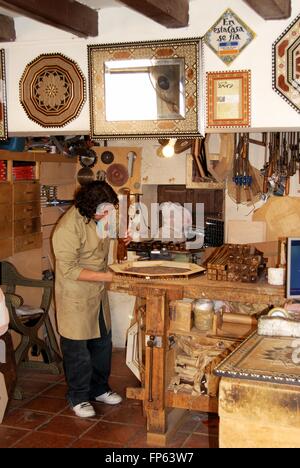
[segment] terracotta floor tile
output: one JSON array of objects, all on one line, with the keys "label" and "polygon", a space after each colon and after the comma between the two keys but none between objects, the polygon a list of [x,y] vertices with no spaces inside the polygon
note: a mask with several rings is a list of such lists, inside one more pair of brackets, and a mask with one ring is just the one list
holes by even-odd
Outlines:
[{"label": "terracotta floor tile", "polygon": [[51,385],[51,383],[43,381],[30,379],[19,379],[18,381],[18,385],[20,388],[25,397],[29,395],[37,394],[41,392],[47,388]]},{"label": "terracotta floor tile", "polygon": [[85,439],[84,437],[74,442],[74,444],[70,447],[75,448],[121,448],[124,446],[121,444],[117,444],[117,443],[98,441],[89,439]]},{"label": "terracotta floor tile", "polygon": [[201,434],[205,434],[218,436],[219,430],[219,419],[217,415],[208,415],[208,417],[200,421],[200,423],[196,430],[194,432],[200,433]]},{"label": "terracotta floor tile", "polygon": [[42,396],[63,399],[65,400],[66,398],[67,389],[67,385],[63,383],[62,384],[58,384],[54,386],[48,388],[42,392]]},{"label": "terracotta floor tile", "polygon": [[184,448],[218,448],[218,438],[214,436],[208,436],[201,434],[192,434],[183,445]]},{"label": "terracotta floor tile", "polygon": [[10,447],[27,434],[28,434],[28,431],[21,429],[19,429],[11,428],[0,425],[0,448],[8,448]]},{"label": "terracotta floor tile", "polygon": [[67,406],[67,402],[65,400],[54,398],[49,398],[41,396],[38,396],[38,397],[30,401],[25,405],[24,404],[24,408],[48,413],[56,413],[61,411]]},{"label": "terracotta floor tile", "polygon": [[21,408],[10,412],[6,415],[1,425],[10,426],[26,429],[30,429],[32,430],[36,428],[49,420],[52,416],[48,414],[42,413],[37,412]]},{"label": "terracotta floor tile", "polygon": [[[150,445],[147,441],[147,434],[146,429],[142,429],[144,430],[141,430],[128,442],[127,447],[132,448],[161,448],[161,445],[151,444]],[[184,433],[176,432],[173,436],[169,442],[166,447],[169,448],[180,448],[186,440],[188,436],[188,435]]]},{"label": "terracotta floor tile", "polygon": [[110,422],[115,422],[133,425],[146,426],[146,419],[143,415],[142,408],[139,406],[126,406],[118,405],[118,408],[115,408],[114,410],[103,417],[102,420],[107,420]]},{"label": "terracotta floor tile", "polygon": [[50,433],[66,435],[78,438],[80,436],[95,424],[97,423],[90,419],[80,418],[78,417],[72,418],[65,416],[55,416],[55,417],[41,426],[38,430],[40,432],[46,432]]},{"label": "terracotta floor tile", "polygon": [[76,439],[74,437],[63,435],[58,435],[40,432],[32,432],[29,434],[15,445],[14,448],[66,448],[70,446]]},{"label": "terracotta floor tile", "polygon": [[[140,383],[125,365],[125,350],[114,350],[112,357],[113,364],[110,382],[112,389],[124,396],[121,404],[114,406],[93,402],[96,413],[96,417],[86,419],[78,418],[69,406],[65,396],[67,389],[64,375],[55,375],[31,369],[22,369],[18,371],[19,382],[23,387],[25,399],[21,400],[10,400],[3,423],[0,427],[0,447],[36,447],[113,448],[161,448],[161,446],[147,445],[146,418],[143,414],[142,402],[125,398],[126,387],[139,387]],[[187,411],[181,425],[168,444],[168,448],[205,448],[218,446],[218,431],[219,421],[217,415],[210,415],[194,411]]]},{"label": "terracotta floor tile", "polygon": [[85,438],[106,442],[111,442],[121,444],[125,446],[130,439],[141,429],[136,426],[131,426],[123,424],[100,421],[100,422],[85,434]]},{"label": "terracotta floor tile", "polygon": [[196,430],[200,423],[200,419],[198,415],[200,413],[189,411],[184,417],[181,424],[178,429],[179,432],[184,432],[190,434]]}]

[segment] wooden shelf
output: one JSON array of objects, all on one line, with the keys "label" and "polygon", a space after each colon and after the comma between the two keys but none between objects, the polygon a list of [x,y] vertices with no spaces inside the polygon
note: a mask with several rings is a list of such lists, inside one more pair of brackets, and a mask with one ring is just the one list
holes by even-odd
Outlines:
[{"label": "wooden shelf", "polygon": [[168,331],[168,335],[173,335],[190,336],[195,336],[205,338],[210,338],[208,337],[206,332],[202,332],[195,327],[191,327],[193,328],[189,331],[175,330],[169,329]]},{"label": "wooden shelf", "polygon": [[166,391],[166,406],[168,407],[185,409],[197,411],[207,412],[218,413],[218,397],[211,397],[207,395],[192,395],[191,392],[181,392],[175,393],[171,391]]},{"label": "wooden shelf", "polygon": [[0,150],[0,160],[28,161],[39,162],[52,162],[71,163],[75,164],[77,162],[77,158],[73,158],[60,154],[52,154],[41,152],[15,152],[4,150]]}]

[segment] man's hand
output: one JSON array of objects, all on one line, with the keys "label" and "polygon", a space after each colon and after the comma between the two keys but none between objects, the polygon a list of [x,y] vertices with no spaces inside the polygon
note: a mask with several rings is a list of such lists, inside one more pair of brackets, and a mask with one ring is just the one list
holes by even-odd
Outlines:
[{"label": "man's hand", "polygon": [[123,240],[126,246],[129,245],[129,244],[132,240],[132,238],[129,230],[127,230],[125,234],[125,238],[124,236]]}]

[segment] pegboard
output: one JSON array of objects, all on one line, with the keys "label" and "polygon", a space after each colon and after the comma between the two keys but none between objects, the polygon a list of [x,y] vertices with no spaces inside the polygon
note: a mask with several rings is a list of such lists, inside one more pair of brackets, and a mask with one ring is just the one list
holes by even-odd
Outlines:
[{"label": "pegboard", "polygon": [[[136,157],[133,164],[132,175],[128,174],[128,180],[124,184],[120,185],[115,185],[107,179],[106,180],[114,189],[118,194],[121,189],[128,188],[132,194],[141,194],[141,169],[142,147],[110,147],[99,147],[97,146],[92,148],[96,152],[97,156],[97,161],[95,165],[91,169],[94,175],[94,180],[97,180],[99,171],[107,171],[112,164],[119,164],[125,167],[128,172],[129,166],[129,162],[128,155],[132,152],[136,154]],[[101,155],[109,150],[113,155],[113,161],[108,164],[104,163],[101,159]],[[77,167],[77,173],[82,167],[78,160]]]}]

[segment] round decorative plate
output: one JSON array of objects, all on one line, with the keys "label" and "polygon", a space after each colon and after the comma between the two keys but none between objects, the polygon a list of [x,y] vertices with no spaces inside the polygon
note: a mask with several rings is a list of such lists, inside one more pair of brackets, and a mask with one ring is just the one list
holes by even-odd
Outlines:
[{"label": "round decorative plate", "polygon": [[108,168],[106,172],[107,177],[107,181],[111,184],[115,186],[120,186],[124,185],[127,181],[129,177],[127,168],[124,165],[120,164],[111,164]]},{"label": "round decorative plate", "polygon": [[61,54],[45,54],[39,56],[27,65],[20,81],[20,100],[23,107],[29,118],[43,127],[62,127],[79,115],[86,98],[85,87],[85,79],[77,64],[72,60]]},{"label": "round decorative plate", "polygon": [[110,151],[104,151],[101,155],[101,161],[105,164],[111,164],[114,160],[114,154]]}]

